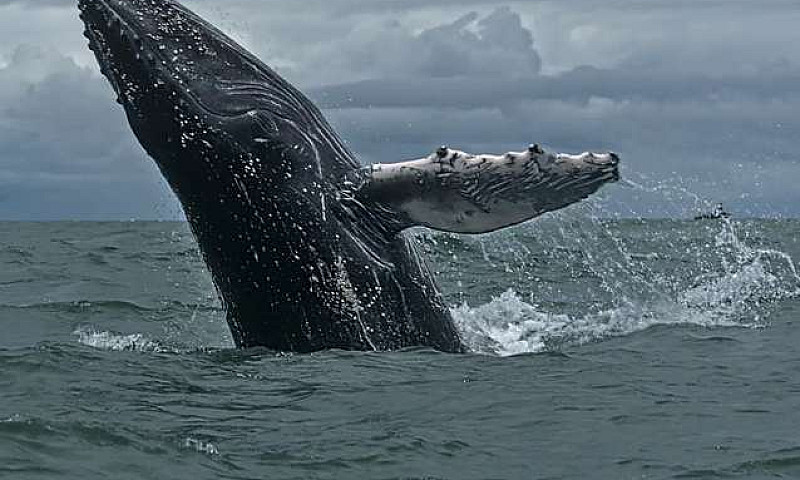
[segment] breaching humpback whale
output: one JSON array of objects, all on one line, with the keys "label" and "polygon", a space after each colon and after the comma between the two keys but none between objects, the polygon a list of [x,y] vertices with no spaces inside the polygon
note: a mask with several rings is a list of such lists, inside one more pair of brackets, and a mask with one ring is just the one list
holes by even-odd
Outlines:
[{"label": "breaching humpback whale", "polygon": [[452,232],[481,233],[515,224],[583,199],[605,183],[619,178],[615,153],[570,155],[548,153],[537,145],[502,155],[474,155],[444,147],[419,160],[362,167],[316,108],[303,94],[230,38],[174,0],[78,0],[89,44],[125,111],[133,132],[157,165],[181,203],[226,310],[228,324],[238,347],[261,346],[284,351],[308,352],[328,348],[359,350],[387,350],[423,345],[447,352],[465,351],[448,310],[416,248],[404,229],[419,225]]}]

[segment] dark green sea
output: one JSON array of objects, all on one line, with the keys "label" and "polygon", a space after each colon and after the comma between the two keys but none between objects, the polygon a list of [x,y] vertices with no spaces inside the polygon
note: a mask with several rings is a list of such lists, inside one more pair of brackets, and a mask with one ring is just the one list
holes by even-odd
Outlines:
[{"label": "dark green sea", "polygon": [[800,256],[800,222],[791,220],[681,221],[598,220],[567,213],[490,235],[472,237],[416,232],[472,354],[444,354],[425,349],[386,353],[328,351],[309,355],[234,350],[212,283],[185,223],[0,223],[0,479],[535,479],[800,478],[800,282],[795,265]]}]

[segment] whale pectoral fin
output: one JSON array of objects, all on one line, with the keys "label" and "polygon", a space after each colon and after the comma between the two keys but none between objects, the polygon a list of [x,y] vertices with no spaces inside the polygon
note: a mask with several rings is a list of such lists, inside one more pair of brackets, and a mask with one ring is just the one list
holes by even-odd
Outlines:
[{"label": "whale pectoral fin", "polygon": [[550,211],[562,208],[589,196],[604,184],[618,179],[618,158],[614,153],[602,154],[585,153],[580,155],[548,154],[536,145],[523,152],[512,152],[502,155],[474,155],[444,147],[422,159],[391,164],[376,164],[364,170],[364,180],[356,195],[363,204],[382,210],[394,212],[394,224],[404,228],[418,225],[456,233],[484,233],[520,223]]}]

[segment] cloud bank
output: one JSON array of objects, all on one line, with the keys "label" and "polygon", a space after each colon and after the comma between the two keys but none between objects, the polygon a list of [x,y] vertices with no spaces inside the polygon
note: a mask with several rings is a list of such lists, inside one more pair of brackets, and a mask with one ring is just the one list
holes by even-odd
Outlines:
[{"label": "cloud bank", "polygon": [[[748,2],[676,2],[669,8],[659,2],[617,1],[589,10],[594,3],[583,0],[563,2],[441,2],[336,0],[303,2],[232,0],[222,5],[205,0],[185,2],[221,26],[308,93],[364,162],[386,162],[425,155],[442,142],[472,151],[500,152],[537,142],[561,151],[614,150],[621,154],[629,178],[689,188],[710,201],[725,200],[731,210],[755,215],[800,215],[800,191],[791,179],[800,178],[800,159],[795,138],[800,138],[800,61],[798,25],[800,14],[791,2],[773,1],[756,6]],[[129,132],[123,114],[86,50],[74,5],[61,1],[0,1],[0,219],[176,217],[180,212],[158,173]],[[606,193],[615,199],[615,213],[656,215],[676,213],[664,197],[641,198],[640,192],[615,187]]]}]

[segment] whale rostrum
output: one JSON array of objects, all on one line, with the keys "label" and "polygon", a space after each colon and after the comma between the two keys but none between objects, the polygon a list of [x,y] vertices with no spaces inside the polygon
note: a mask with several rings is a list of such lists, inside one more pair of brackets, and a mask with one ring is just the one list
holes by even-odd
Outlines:
[{"label": "whale rostrum", "polygon": [[389,350],[422,345],[449,352],[465,351],[447,307],[407,228],[419,225],[452,232],[481,233],[512,225],[583,199],[605,183],[618,179],[618,157],[614,154],[552,155],[537,145],[503,155],[473,155],[443,146],[421,160],[362,166],[311,101],[279,75],[216,28],[174,0],[78,0],[87,39],[138,140],[156,164],[178,198],[225,307],[227,321],[237,346],[306,352],[329,348],[360,350]]}]

